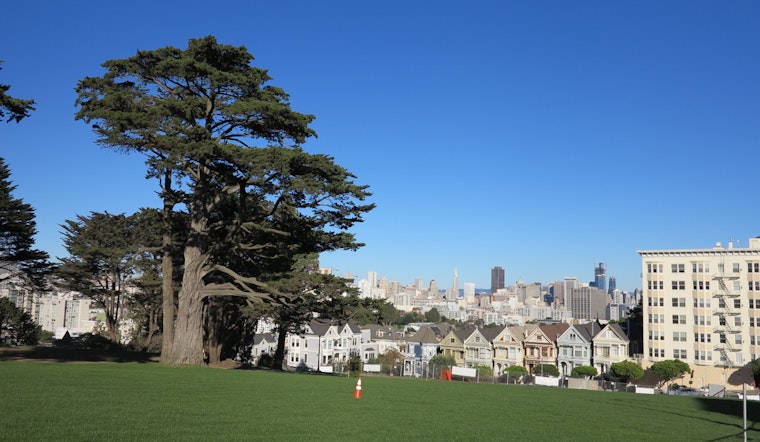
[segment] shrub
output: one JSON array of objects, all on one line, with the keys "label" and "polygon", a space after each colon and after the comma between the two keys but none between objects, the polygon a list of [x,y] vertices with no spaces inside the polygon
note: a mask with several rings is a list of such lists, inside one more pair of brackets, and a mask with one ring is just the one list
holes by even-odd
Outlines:
[{"label": "shrub", "polygon": [[571,377],[576,378],[592,378],[597,376],[598,372],[596,368],[592,366],[577,366],[572,369],[571,373]]}]

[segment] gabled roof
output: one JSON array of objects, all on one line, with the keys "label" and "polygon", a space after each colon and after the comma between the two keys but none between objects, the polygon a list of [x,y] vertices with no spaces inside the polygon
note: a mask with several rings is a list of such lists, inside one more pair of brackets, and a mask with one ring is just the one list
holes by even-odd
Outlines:
[{"label": "gabled roof", "polygon": [[535,324],[525,324],[527,325],[512,326],[508,326],[502,330],[500,334],[503,334],[504,338],[503,342],[510,343],[522,343],[527,336],[534,330],[539,326]]},{"label": "gabled roof", "polygon": [[262,333],[258,334],[255,334],[253,340],[253,344],[255,345],[259,345],[263,342],[268,343],[273,343],[277,341],[275,337],[272,333]]},{"label": "gabled roof", "polygon": [[407,339],[407,342],[418,342],[424,344],[435,344],[439,343],[442,337],[439,338],[439,336],[432,327],[422,327],[413,335]]},{"label": "gabled roof", "polygon": [[557,324],[543,325],[539,325],[539,327],[551,342],[556,342],[557,338],[561,335],[568,329],[569,329],[570,325],[566,323],[555,323]]},{"label": "gabled roof", "polygon": [[619,339],[624,342],[630,342],[629,338],[627,336],[621,326],[617,323],[609,323],[603,328],[608,329],[614,333],[617,337]]},{"label": "gabled roof", "polygon": [[503,331],[505,327],[488,327],[479,329],[479,332],[485,337],[488,342],[493,342],[499,334]]}]

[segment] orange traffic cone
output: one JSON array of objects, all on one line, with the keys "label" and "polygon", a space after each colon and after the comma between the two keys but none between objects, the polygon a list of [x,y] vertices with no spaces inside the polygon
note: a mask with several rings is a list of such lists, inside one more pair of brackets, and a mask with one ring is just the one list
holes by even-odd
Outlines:
[{"label": "orange traffic cone", "polygon": [[359,399],[362,397],[362,393],[361,376],[360,376],[357,381],[353,397],[357,399]]}]

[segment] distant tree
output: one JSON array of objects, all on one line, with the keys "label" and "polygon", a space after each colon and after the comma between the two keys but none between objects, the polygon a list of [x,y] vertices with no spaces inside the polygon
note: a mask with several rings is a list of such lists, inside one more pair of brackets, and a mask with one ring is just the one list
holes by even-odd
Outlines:
[{"label": "distant tree", "polygon": [[164,278],[162,272],[162,222],[161,213],[155,209],[142,209],[133,216],[135,240],[137,248],[134,257],[134,276],[129,282],[134,289],[127,300],[127,311],[130,318],[136,325],[136,329],[133,335],[133,345],[144,350],[161,348],[154,341],[155,337],[161,332],[163,299],[163,288]]},{"label": "distant tree", "polygon": [[31,316],[15,305],[7,298],[0,298],[0,341],[9,341],[15,344],[32,345],[37,344],[42,333],[41,327],[35,323]]},{"label": "distant tree", "polygon": [[433,307],[425,313],[425,320],[428,322],[437,323],[441,321],[441,316],[437,308]]},{"label": "distant tree", "polygon": [[756,386],[760,385],[760,359],[755,359],[752,365],[753,381],[754,379],[755,386]]},{"label": "distant tree", "polygon": [[667,360],[656,362],[649,368],[650,372],[655,375],[659,382],[657,387],[660,388],[665,384],[673,380],[681,377],[685,374],[692,373],[689,365],[682,361],[677,359],[675,360]]},{"label": "distant tree", "polygon": [[0,282],[15,279],[23,280],[28,285],[40,288],[45,285],[45,277],[51,269],[47,253],[34,248],[34,236],[36,232],[35,214],[33,208],[22,200],[13,196],[16,186],[10,182],[10,171],[4,160],[0,157]]},{"label": "distant tree", "polygon": [[502,376],[505,376],[508,382],[514,382],[518,380],[522,377],[528,375],[528,371],[525,367],[518,365],[513,365],[505,368],[502,372]]},{"label": "distant tree", "polygon": [[624,382],[629,383],[641,378],[644,374],[644,370],[640,365],[630,361],[623,361],[621,362],[612,364],[610,367],[610,373],[613,377],[622,378]]},{"label": "distant tree", "polygon": [[404,356],[397,350],[393,349],[389,349],[379,357],[381,364],[381,370],[383,373],[400,375],[400,369],[404,361]]},{"label": "distant tree", "polygon": [[[6,122],[14,121],[18,123],[24,118],[29,116],[30,112],[35,110],[34,105],[34,100],[27,100],[15,98],[7,94],[10,86],[6,84],[0,84],[0,119],[7,117]],[[2,64],[2,60],[0,60],[0,64]]]},{"label": "distant tree", "polygon": [[121,320],[128,294],[127,286],[128,280],[135,272],[135,259],[138,249],[134,218],[123,215],[93,212],[88,216],[77,216],[77,220],[68,220],[62,225],[64,246],[69,256],[61,259],[61,265],[57,271],[62,281],[61,285],[70,290],[79,292],[94,301],[96,305],[104,310],[106,331],[109,339],[115,343],[120,342],[119,324]]},{"label": "distant tree", "polygon": [[429,365],[440,368],[449,368],[457,364],[453,356],[440,354],[438,354],[430,358]]},{"label": "distant tree", "polygon": [[533,367],[532,374],[535,376],[559,376],[559,372],[558,368],[554,365],[550,364],[538,364]]},{"label": "distant tree", "polygon": [[630,310],[626,324],[627,334],[630,341],[629,349],[630,355],[628,356],[632,356],[643,351],[643,299],[640,299],[638,304]]},{"label": "distant tree", "polygon": [[576,378],[592,378],[597,376],[598,372],[596,368],[592,366],[577,366],[572,369],[571,373],[571,377]]}]

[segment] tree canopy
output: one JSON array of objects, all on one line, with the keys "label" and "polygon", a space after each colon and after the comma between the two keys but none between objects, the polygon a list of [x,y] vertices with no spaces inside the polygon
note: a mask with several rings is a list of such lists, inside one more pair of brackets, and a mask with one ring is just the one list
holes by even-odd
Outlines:
[{"label": "tree canopy", "polygon": [[[0,83],[0,119],[6,119],[6,122],[14,121],[18,123],[24,118],[29,116],[31,111],[35,111],[34,104],[34,100],[28,99],[21,99],[13,97],[7,93],[10,88],[10,85]],[[0,64],[2,64],[2,60],[0,60]]]},{"label": "tree canopy", "polygon": [[675,360],[667,360],[656,362],[648,369],[655,375],[659,382],[659,387],[671,381],[691,372],[689,365],[682,361],[677,359]]},{"label": "tree canopy", "polygon": [[577,366],[572,369],[571,373],[571,377],[578,378],[585,377],[592,378],[598,375],[598,370],[592,366]]},{"label": "tree canopy", "polygon": [[[266,71],[251,65],[253,58],[246,48],[219,44],[213,36],[190,40],[185,50],[169,47],[139,52],[131,58],[105,61],[103,77],[87,77],[77,84],[77,118],[92,124],[99,144],[125,152],[145,154],[148,176],[159,179],[163,201],[164,233],[164,275],[171,273],[172,254],[182,253],[182,281],[173,312],[174,292],[164,285],[164,333],[166,338],[162,350],[162,361],[172,364],[201,364],[204,344],[203,317],[205,299],[210,296],[245,297],[252,299],[272,299],[278,291],[262,277],[270,271],[289,269],[298,255],[341,249],[354,249],[361,246],[348,231],[374,205],[362,203],[370,194],[365,186],[354,183],[355,177],[326,155],[307,153],[300,145],[317,134],[309,127],[315,116],[294,112],[283,89],[267,84],[271,79]],[[187,209],[188,231],[180,252],[171,247],[176,237],[171,224],[178,204]]]},{"label": "tree canopy", "polygon": [[20,309],[7,298],[0,298],[0,341],[5,341],[15,344],[32,345],[38,343],[42,331],[40,326],[36,324],[29,314]]},{"label": "tree canopy", "polygon": [[93,300],[105,312],[107,336],[114,342],[120,342],[119,324],[128,298],[128,280],[135,275],[136,256],[139,248],[137,238],[136,219],[123,214],[115,215],[106,213],[92,213],[88,216],[77,216],[77,220],[68,220],[62,225],[64,246],[69,255],[61,259],[61,265],[58,270],[62,286],[79,293]]},{"label": "tree canopy", "polygon": [[615,363],[610,366],[610,374],[615,377],[622,378],[624,382],[629,383],[641,378],[644,374],[643,368],[637,363],[630,361],[623,361],[621,362]]}]

